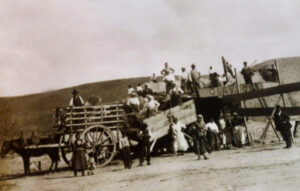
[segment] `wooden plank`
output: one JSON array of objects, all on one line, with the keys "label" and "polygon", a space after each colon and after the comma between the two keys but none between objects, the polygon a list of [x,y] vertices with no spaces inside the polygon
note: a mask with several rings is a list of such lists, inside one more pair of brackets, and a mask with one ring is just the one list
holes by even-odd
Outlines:
[{"label": "wooden plank", "polygon": [[[202,98],[213,97],[217,97],[221,98],[227,96],[233,95],[238,93],[239,92],[237,87],[236,84],[232,84],[227,86],[222,86],[211,88],[204,88],[198,89],[198,91],[201,99]],[[240,93],[252,92],[253,90],[253,89],[252,85],[246,84],[240,84]],[[260,89],[264,88],[263,87],[263,83],[257,83],[257,87]]]},{"label": "wooden plank", "polygon": [[[102,125],[106,126],[110,124],[115,124],[119,123],[124,122],[124,120],[121,120],[117,121],[105,121],[101,122],[103,121],[97,122],[88,122],[87,124],[88,126],[95,125]],[[83,123],[77,123],[69,124],[65,125],[68,127],[73,126],[71,127],[85,126],[85,122],[81,122]]]},{"label": "wooden plank", "polygon": [[262,89],[260,89],[253,91],[239,94],[231,95],[224,96],[223,99],[226,102],[238,101],[256,98],[259,97],[263,97],[280,94],[283,93],[287,93],[291,92],[298,91],[300,90],[300,82],[295,82],[297,83],[292,83],[279,86]]},{"label": "wooden plank", "polygon": [[169,126],[169,121],[167,115],[171,115],[175,116],[178,120],[186,125],[190,124],[196,121],[197,120],[196,111],[194,100],[189,100],[189,101],[170,109],[156,115],[144,120],[144,121],[148,126],[148,128],[151,134],[151,136],[150,140],[152,141],[156,139],[158,139],[168,134]]},{"label": "wooden plank", "polygon": [[110,110],[102,111],[104,110],[100,111],[101,110],[97,111],[88,111],[84,112],[80,111],[74,111],[74,110],[71,112],[66,112],[65,114],[69,116],[69,115],[80,114],[78,115],[82,114],[86,114],[84,113],[91,114],[95,114],[93,115],[99,114],[103,114],[103,113],[107,115],[107,114],[114,113],[123,112],[124,110],[122,109],[118,109],[120,110]]},{"label": "wooden plank", "polygon": [[59,144],[55,143],[57,144],[53,144],[39,145],[29,145],[23,147],[26,149],[35,149],[50,148],[58,148],[59,146]]},{"label": "wooden plank", "polygon": [[98,120],[96,119],[100,120],[105,119],[109,119],[116,118],[116,119],[124,116],[122,115],[113,115],[109,116],[92,116],[88,117],[90,116],[84,117],[78,117],[66,118],[66,121],[77,120],[86,120],[84,119],[93,120]]},{"label": "wooden plank", "polygon": [[123,107],[123,104],[114,104],[112,105],[107,105],[91,106],[86,106],[76,107],[72,107],[68,106],[64,108],[67,109],[74,109],[72,110],[77,109],[85,109],[83,108],[92,109],[100,109],[104,107],[105,108],[107,109],[114,108],[120,107],[119,108]]}]

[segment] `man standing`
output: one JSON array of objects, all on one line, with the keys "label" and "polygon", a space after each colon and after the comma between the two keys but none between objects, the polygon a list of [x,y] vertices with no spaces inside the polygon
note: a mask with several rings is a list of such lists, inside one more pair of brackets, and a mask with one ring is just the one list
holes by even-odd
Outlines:
[{"label": "man standing", "polygon": [[191,73],[192,84],[193,90],[198,98],[199,96],[200,98],[199,91],[197,91],[201,88],[200,81],[200,77],[201,77],[199,72],[196,69],[196,68],[195,64],[192,64],[191,67],[192,68]]},{"label": "man standing", "polygon": [[238,116],[238,115],[235,111],[231,120],[231,121],[233,137],[235,144],[235,146],[242,147],[246,144],[246,136],[245,127],[246,125],[244,119]]},{"label": "man standing", "polygon": [[77,90],[73,90],[72,95],[73,93],[73,97],[71,99],[69,103],[69,106],[79,107],[84,105],[84,102],[81,96],[80,96],[78,91]]},{"label": "man standing", "polygon": [[175,71],[173,68],[169,67],[167,61],[166,63],[165,61],[164,68],[165,69],[161,70],[161,74],[164,76],[165,76],[169,74],[173,74]]},{"label": "man standing", "polygon": [[278,72],[274,65],[272,63],[271,69],[268,70],[271,72],[271,77],[273,82],[278,82],[279,81]]},{"label": "man standing", "polygon": [[220,140],[218,135],[219,133],[219,129],[216,123],[215,123],[213,118],[211,118],[210,122],[207,123],[207,127],[209,134],[209,140],[212,151],[217,150],[221,149],[220,148]]},{"label": "man standing", "polygon": [[185,68],[183,68],[185,67],[181,68],[182,72],[180,76],[181,84],[181,88],[184,92],[186,95],[189,91],[188,83],[189,79],[189,75]]},{"label": "man standing", "polygon": [[197,117],[197,120],[192,127],[192,131],[194,143],[194,145],[198,159],[199,160],[201,159],[201,155],[205,156],[204,157],[204,159],[209,159],[207,155],[206,145],[205,145],[207,141],[206,142],[206,137],[207,129],[206,125],[201,114],[200,113]]},{"label": "man standing", "polygon": [[251,68],[247,66],[247,62],[246,61],[242,64],[244,64],[244,66],[241,72],[241,73],[243,76],[246,84],[253,84],[252,78],[254,74],[254,73]]},{"label": "man standing", "polygon": [[292,144],[292,138],[291,129],[292,125],[290,123],[290,118],[286,112],[282,111],[282,110],[281,106],[277,105],[276,104],[276,108],[274,116],[274,121],[276,128],[277,131],[280,131],[281,134],[283,139],[286,143],[286,147],[284,148],[291,148]]},{"label": "man standing", "polygon": [[139,166],[143,166],[143,163],[146,155],[147,165],[151,165],[150,158],[151,160],[150,149],[150,138],[151,136],[149,130],[147,128],[140,130],[140,139],[138,145],[140,151],[139,162]]}]

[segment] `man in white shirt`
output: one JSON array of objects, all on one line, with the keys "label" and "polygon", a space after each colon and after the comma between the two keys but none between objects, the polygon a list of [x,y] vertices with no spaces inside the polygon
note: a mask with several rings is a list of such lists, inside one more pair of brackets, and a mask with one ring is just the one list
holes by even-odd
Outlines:
[{"label": "man in white shirt", "polygon": [[146,99],[145,106],[144,104],[144,109],[146,112],[147,117],[154,115],[157,111],[158,113],[158,108],[160,105],[160,103],[156,100],[152,97],[154,96],[147,96]]},{"label": "man in white shirt", "polygon": [[131,107],[134,111],[139,111],[140,102],[139,98],[136,93],[132,93],[128,99],[127,101],[127,105]]},{"label": "man in white shirt", "polygon": [[207,123],[207,127],[209,134],[209,138],[210,144],[212,151],[216,149],[217,150],[219,150],[220,146],[220,140],[218,134],[219,134],[219,130],[217,124],[215,123],[213,118],[211,118],[210,122]]},{"label": "man in white shirt", "polygon": [[192,70],[191,71],[191,76],[192,82],[193,92],[195,93],[197,97],[200,97],[198,89],[199,90],[201,88],[200,79],[201,76],[199,72],[197,71],[196,66],[197,65],[193,64],[191,66]]},{"label": "man in white shirt", "polygon": [[181,84],[181,89],[185,92],[183,93],[188,93],[189,89],[188,91],[189,87],[188,87],[190,76],[189,78],[189,74],[184,67],[180,70],[182,70],[182,72],[180,76]]},{"label": "man in white shirt", "polygon": [[181,96],[184,92],[176,83],[175,87],[170,90],[170,92],[171,106],[173,107],[182,103]]},{"label": "man in white shirt", "polygon": [[169,67],[167,62],[165,62],[164,67],[164,68],[165,69],[161,70],[161,74],[165,76],[169,74],[173,74],[175,71],[173,68]]},{"label": "man in white shirt", "polygon": [[130,84],[128,87],[128,95],[130,95],[135,92],[135,90]]},{"label": "man in white shirt", "polygon": [[176,80],[174,74],[175,70],[173,68],[169,67],[167,62],[166,61],[164,69],[161,72],[162,75],[164,76],[163,81],[167,82],[166,83],[166,94],[168,94],[171,88],[175,87],[173,86]]},{"label": "man in white shirt", "polygon": [[142,86],[140,85],[142,84],[138,84],[136,88],[137,90],[138,95],[140,96],[142,94],[143,90]]}]

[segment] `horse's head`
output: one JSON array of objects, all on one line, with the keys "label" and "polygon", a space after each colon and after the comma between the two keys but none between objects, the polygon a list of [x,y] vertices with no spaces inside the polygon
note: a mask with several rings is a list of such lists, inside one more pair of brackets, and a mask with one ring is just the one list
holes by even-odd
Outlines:
[{"label": "horse's head", "polygon": [[10,150],[13,150],[15,152],[19,152],[23,150],[25,145],[25,141],[22,136],[21,138],[13,140],[8,141],[4,141],[3,145],[2,146],[1,153],[1,157],[5,157],[6,155],[7,154],[8,154]]},{"label": "horse's head", "polygon": [[1,149],[1,157],[4,158],[12,148],[12,141],[4,141]]}]

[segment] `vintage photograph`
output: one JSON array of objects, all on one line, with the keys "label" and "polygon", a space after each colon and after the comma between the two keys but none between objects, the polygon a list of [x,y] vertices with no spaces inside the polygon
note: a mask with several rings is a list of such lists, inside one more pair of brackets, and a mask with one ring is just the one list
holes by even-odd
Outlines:
[{"label": "vintage photograph", "polygon": [[264,0],[188,0],[23,0],[0,0],[0,191],[188,191],[296,191],[300,190],[300,33],[300,1]]}]

